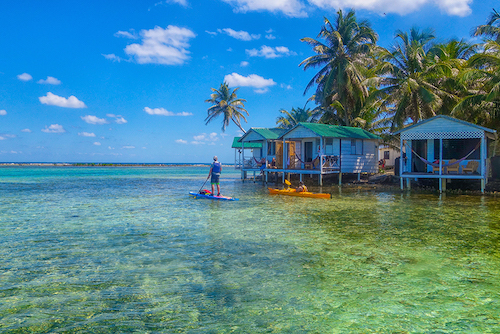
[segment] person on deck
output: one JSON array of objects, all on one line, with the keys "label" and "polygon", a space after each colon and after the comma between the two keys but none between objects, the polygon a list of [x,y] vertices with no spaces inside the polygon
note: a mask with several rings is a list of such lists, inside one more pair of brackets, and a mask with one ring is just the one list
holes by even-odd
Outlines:
[{"label": "person on deck", "polygon": [[217,156],[212,157],[214,161],[211,165],[209,176],[211,176],[211,185],[212,195],[214,195],[214,190],[216,184],[217,187],[217,196],[220,196],[220,185],[219,180],[222,169],[221,163],[218,160]]},{"label": "person on deck", "polygon": [[308,190],[303,181],[301,181],[300,180],[299,185],[296,189],[296,192],[307,192]]}]

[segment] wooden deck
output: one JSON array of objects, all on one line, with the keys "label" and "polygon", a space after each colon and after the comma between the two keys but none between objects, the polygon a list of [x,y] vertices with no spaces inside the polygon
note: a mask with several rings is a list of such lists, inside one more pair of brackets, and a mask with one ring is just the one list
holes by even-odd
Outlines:
[{"label": "wooden deck", "polygon": [[401,175],[402,178],[430,178],[439,179],[437,178],[446,179],[483,179],[483,176],[479,174],[466,174],[448,173],[444,173],[440,176],[439,173],[435,173],[413,172],[406,172]]}]

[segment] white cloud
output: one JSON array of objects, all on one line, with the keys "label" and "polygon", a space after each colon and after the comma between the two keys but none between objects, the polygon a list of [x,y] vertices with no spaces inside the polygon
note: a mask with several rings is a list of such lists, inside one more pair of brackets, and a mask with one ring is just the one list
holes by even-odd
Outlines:
[{"label": "white cloud", "polygon": [[264,45],[263,45],[260,50],[254,49],[246,50],[246,53],[251,57],[264,57],[269,59],[272,58],[282,57],[283,56],[296,55],[296,53],[291,51],[286,47],[282,46],[275,47],[271,47]]},{"label": "white cloud", "polygon": [[12,138],[15,138],[16,136],[17,135],[7,134],[3,134],[1,135],[0,136],[0,140],[4,140]]},{"label": "white cloud", "polygon": [[17,75],[17,78],[22,81],[28,81],[32,80],[32,76],[30,74],[26,73],[21,73],[23,74]]},{"label": "white cloud", "polygon": [[29,133],[33,132],[29,129],[28,128],[21,130],[21,132]]},{"label": "white cloud", "polygon": [[134,58],[139,64],[149,64],[147,63],[170,65],[182,65],[191,57],[187,56],[190,52],[186,49],[190,46],[188,41],[196,36],[194,32],[186,28],[170,25],[165,29],[157,26],[153,29],[140,31],[140,35],[142,39],[141,44],[136,43],[128,45],[125,49],[126,54]]},{"label": "white cloud", "polygon": [[125,123],[129,122],[120,115],[111,114],[107,114],[106,116],[111,118],[115,118],[115,123],[120,124],[127,124]]},{"label": "white cloud", "polygon": [[224,82],[227,82],[229,86],[234,87],[236,86],[249,87],[260,89],[266,88],[270,86],[276,85],[275,81],[271,79],[266,79],[262,77],[255,74],[252,74],[246,77],[236,73],[232,73],[224,77]]},{"label": "white cloud", "polygon": [[182,139],[178,139],[174,141],[177,143],[183,144],[187,144],[187,141]]},{"label": "white cloud", "polygon": [[281,12],[286,15],[292,17],[305,17],[308,15],[304,10],[304,5],[298,0],[222,0],[225,2],[233,6],[235,12],[261,11],[265,10],[273,12]]},{"label": "white cloud", "polygon": [[206,30],[205,32],[213,36],[216,36],[217,34],[217,32],[214,32]]},{"label": "white cloud", "polygon": [[85,108],[87,107],[84,102],[78,100],[75,96],[71,96],[68,98],[61,97],[54,94],[50,92],[48,92],[46,96],[39,97],[40,102],[43,104],[52,105],[67,108]]},{"label": "white cloud", "polygon": [[472,0],[362,0],[308,0],[308,2],[324,10],[332,9],[336,10],[342,8],[364,9],[380,13],[394,13],[402,15],[410,13],[418,10],[424,6],[434,4],[449,15],[465,16],[471,13],[471,9],[468,5],[472,3]]},{"label": "white cloud", "polygon": [[255,40],[260,38],[260,34],[251,34],[245,31],[236,31],[230,28],[225,28],[223,29],[218,29],[219,34],[220,33],[224,33],[236,39],[246,41]]},{"label": "white cloud", "polygon": [[187,8],[188,4],[187,0],[167,0],[167,3],[175,3],[180,5]]},{"label": "white cloud", "polygon": [[219,140],[218,135],[217,133],[213,132],[209,134],[204,133],[198,134],[200,135],[193,136],[194,141],[191,143],[196,144],[203,144],[206,142],[214,142]]},{"label": "white cloud", "polygon": [[96,135],[94,133],[82,132],[77,134],[80,136],[89,137],[96,137]]},{"label": "white cloud", "polygon": [[265,34],[265,38],[269,40],[273,40],[277,38],[275,36],[271,34],[267,34],[266,36]]},{"label": "white cloud", "polygon": [[247,67],[249,64],[250,63],[246,61],[242,61],[240,64],[241,67]]},{"label": "white cloud", "polygon": [[8,114],[7,113],[6,110],[0,110],[0,116],[4,116]]},{"label": "white cloud", "polygon": [[108,122],[107,120],[103,118],[99,118],[95,116],[91,115],[87,115],[85,116],[81,116],[81,119],[85,121],[86,123],[91,124],[96,124],[100,125],[107,124]]},{"label": "white cloud", "polygon": [[131,146],[130,145],[126,146],[122,146],[122,149],[135,149],[135,146]]},{"label": "white cloud", "polygon": [[280,87],[283,88],[288,89],[286,90],[291,90],[292,88],[292,86],[291,85],[281,84]]},{"label": "white cloud", "polygon": [[268,88],[265,88],[261,89],[255,89],[254,91],[259,94],[263,94],[268,92],[269,90]]},{"label": "white cloud", "polygon": [[167,110],[163,108],[153,108],[145,107],[143,110],[147,113],[151,115],[173,116],[191,116],[192,114],[193,113],[185,112],[175,113]]},{"label": "white cloud", "polygon": [[114,34],[115,37],[122,37],[132,39],[137,39],[139,38],[136,33],[132,30],[132,34],[131,32],[123,31],[119,31]]},{"label": "white cloud", "polygon": [[[120,61],[125,60],[117,56],[114,54],[102,54],[106,59],[118,62],[122,62]],[[125,61],[127,61],[126,59]]]},{"label": "white cloud", "polygon": [[46,84],[57,85],[61,84],[61,81],[56,78],[51,76],[47,76],[47,79],[43,80],[44,79],[40,79],[37,83],[42,84]]},{"label": "white cloud", "polygon": [[43,128],[41,131],[47,133],[63,133],[67,131],[61,125],[57,124],[53,124],[47,127],[46,125],[44,130]]},{"label": "white cloud", "polygon": [[99,146],[102,144],[99,142],[94,142],[93,145]]}]

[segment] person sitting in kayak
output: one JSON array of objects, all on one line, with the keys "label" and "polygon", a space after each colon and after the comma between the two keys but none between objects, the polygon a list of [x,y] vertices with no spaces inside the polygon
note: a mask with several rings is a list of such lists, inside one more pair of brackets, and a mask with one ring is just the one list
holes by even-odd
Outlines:
[{"label": "person sitting in kayak", "polygon": [[300,180],[299,185],[296,189],[296,192],[307,192],[308,190],[306,186],[302,180],[301,182]]},{"label": "person sitting in kayak", "polygon": [[220,185],[219,180],[222,168],[221,164],[218,160],[217,156],[212,157],[214,161],[212,164],[210,169],[209,176],[211,176],[211,183],[212,195],[214,194],[214,190],[215,184],[217,187],[217,196],[220,196]]}]

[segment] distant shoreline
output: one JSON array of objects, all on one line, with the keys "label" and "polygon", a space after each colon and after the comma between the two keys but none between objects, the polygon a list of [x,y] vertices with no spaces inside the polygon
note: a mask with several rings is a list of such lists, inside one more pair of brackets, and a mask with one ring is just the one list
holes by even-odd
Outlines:
[{"label": "distant shoreline", "polygon": [[[19,167],[23,166],[32,167],[207,167],[211,165],[208,163],[0,163],[0,167]],[[234,167],[234,165],[227,164],[223,164],[223,166],[228,167]]]}]

